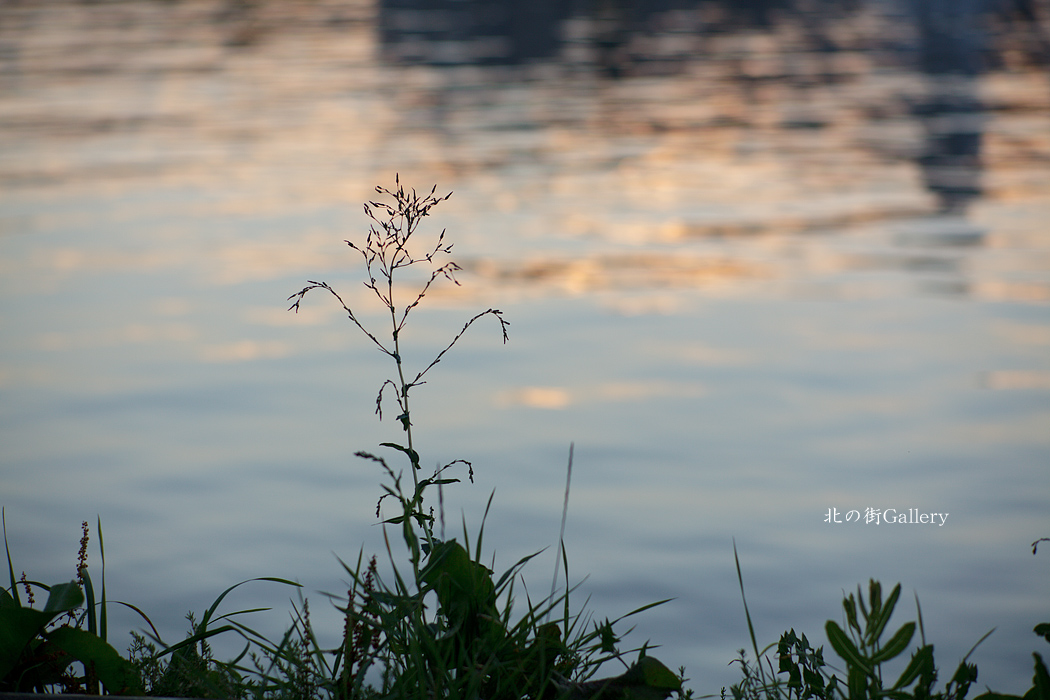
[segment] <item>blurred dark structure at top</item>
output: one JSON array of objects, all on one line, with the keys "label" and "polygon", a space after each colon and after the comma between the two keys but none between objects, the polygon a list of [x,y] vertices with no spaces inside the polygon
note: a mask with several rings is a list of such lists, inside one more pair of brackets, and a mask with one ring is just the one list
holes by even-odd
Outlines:
[{"label": "blurred dark structure at top", "polygon": [[914,113],[921,119],[926,135],[926,146],[919,158],[927,188],[938,196],[942,212],[962,212],[971,200],[980,195],[980,159],[984,108],[977,93],[975,81],[984,70],[1000,67],[1007,52],[1020,52],[1025,60],[1050,68],[1050,4],[1038,0],[908,0],[917,31],[917,67],[927,78],[926,97],[914,105]]},{"label": "blurred dark structure at top", "polygon": [[[527,0],[380,0],[379,29],[382,58],[392,64],[444,66],[521,66],[552,61],[615,81],[634,76],[678,73],[690,64],[708,59],[711,38],[773,30],[779,25],[792,24],[804,41],[785,50],[785,55],[806,51],[818,56],[846,50],[875,53],[883,63],[920,72],[925,78],[926,89],[922,97],[908,96],[911,113],[920,121],[925,138],[919,153],[912,154],[942,212],[962,212],[981,192],[981,147],[984,109],[974,82],[986,70],[1000,68],[1008,61],[1050,68],[1050,0]],[[838,30],[864,13],[890,18],[877,35]],[[742,83],[777,79],[790,84],[801,79],[788,70],[756,77],[743,71],[735,78]],[[833,70],[821,75],[806,75],[803,81],[842,79]]]},{"label": "blurred dark structure at top", "polygon": [[[650,72],[655,62],[665,69],[670,61],[703,58],[695,54],[659,55],[644,38],[670,34],[715,35],[768,27],[793,19],[802,21],[816,50],[835,51],[842,41],[834,37],[834,28],[852,14],[875,7],[911,20],[913,27],[898,26],[902,34],[917,33],[920,68],[933,73],[978,73],[984,65],[995,65],[1000,61],[983,53],[1003,48],[989,45],[990,34],[1009,32],[1013,50],[1026,52],[1028,59],[1044,63],[1050,55],[1050,2],[1042,0],[529,0],[380,0],[379,29],[384,58],[392,62],[437,65],[514,65],[562,57],[570,44],[589,43],[596,64],[611,77]],[[573,36],[565,24],[570,19],[583,19],[591,28],[584,36]],[[901,37],[884,37],[889,43]]]},{"label": "blurred dark structure at top", "polygon": [[[435,0],[382,0],[379,21],[384,57],[396,62],[438,65],[517,65],[539,60],[560,58],[571,45],[586,45],[598,69],[611,78],[670,70],[673,63],[698,58],[695,54],[655,51],[647,38],[669,34],[716,35],[749,28],[771,26],[788,14],[806,13],[817,23],[856,9],[864,0],[653,0]],[[582,19],[587,26],[582,35],[568,30],[564,23],[571,19]]]}]

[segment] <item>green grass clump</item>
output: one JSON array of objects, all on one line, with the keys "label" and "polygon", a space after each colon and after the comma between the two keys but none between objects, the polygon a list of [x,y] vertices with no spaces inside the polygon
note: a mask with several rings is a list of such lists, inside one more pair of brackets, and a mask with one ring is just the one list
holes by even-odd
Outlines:
[{"label": "green grass clump", "polygon": [[[888,636],[889,622],[899,599],[901,588],[899,582],[884,600],[881,583],[869,580],[867,603],[860,587],[843,599],[844,624],[828,619],[825,629],[829,644],[844,665],[843,669],[836,669],[824,660],[823,647],[813,649],[805,634],[798,636],[794,629],[784,632],[776,646],[777,670],[768,655],[774,644],[759,650],[743,587],[743,578],[734,544],[738,579],[755,660],[750,662],[742,649],[737,660],[742,676],[741,682],[731,687],[731,696],[737,700],[964,700],[977,683],[978,668],[968,661],[973,652],[992,632],[985,634],[962,660],[951,677],[938,688],[940,676],[934,657],[934,646],[926,641],[920,607],[916,596],[917,620],[907,622]],[[1034,652],[1033,687],[1023,696],[1023,700],[1050,700],[1050,674],[1041,656]],[[886,675],[885,666],[905,653],[911,647],[917,628],[921,641],[896,679]],[[1018,696],[1003,695],[988,690],[974,700],[1022,700]],[[1050,623],[1042,623],[1034,627],[1035,633],[1050,642]],[[1033,555],[1038,543],[1033,543]]]}]

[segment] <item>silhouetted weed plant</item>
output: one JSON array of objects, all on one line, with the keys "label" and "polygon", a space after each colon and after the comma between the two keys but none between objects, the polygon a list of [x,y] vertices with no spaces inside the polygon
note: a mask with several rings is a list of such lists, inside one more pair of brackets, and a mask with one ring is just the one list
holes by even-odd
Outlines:
[{"label": "silhouetted weed plant", "polygon": [[[357,315],[334,289],[325,282],[310,281],[309,285],[289,298],[294,301],[289,310],[298,310],[306,294],[315,289],[324,289],[337,300],[353,323],[381,352],[392,359],[397,375],[382,382],[376,400],[376,413],[382,419],[384,392],[390,386],[399,412],[397,418],[404,432],[403,444],[388,442],[381,445],[401,452],[409,459],[412,488],[407,498],[400,483],[400,476],[380,457],[362,451],[356,455],[379,463],[392,483],[383,487],[386,492],[380,502],[388,496],[398,500],[402,510],[401,514],[383,522],[401,525],[414,567],[418,568],[422,551],[416,535],[421,535],[427,547],[433,547],[433,512],[424,505],[424,495],[429,488],[457,482],[458,479],[443,477],[444,472],[458,464],[465,466],[472,482],[473,474],[471,464],[464,460],[457,460],[438,469],[430,477],[420,478],[421,464],[413,440],[410,400],[411,390],[425,383],[424,378],[475,322],[490,315],[499,321],[504,342],[508,340],[507,323],[499,310],[491,308],[472,317],[442,350],[424,367],[413,376],[405,369],[402,351],[402,334],[410,314],[417,308],[436,280],[443,278],[459,285],[454,273],[462,269],[453,261],[441,261],[452,252],[452,245],[445,243],[445,230],[441,232],[433,246],[419,246],[414,237],[421,222],[437,204],[451,196],[435,197],[436,185],[428,195],[419,196],[415,190],[407,190],[396,180],[396,189],[376,188],[377,193],[392,198],[393,203],[374,201],[364,204],[365,213],[372,221],[363,246],[345,240],[349,247],[361,255],[367,277],[365,287],[371,290],[389,317],[388,340],[382,340],[362,324]],[[429,267],[424,281],[403,300],[398,296],[402,291],[396,281],[412,266]]]},{"label": "silhouetted weed plant", "polygon": [[[356,455],[379,466],[383,492],[376,507],[380,518],[384,500],[394,501],[397,512],[380,522],[398,527],[408,555],[408,567],[399,567],[390,540],[386,540],[391,574],[381,577],[373,557],[363,569],[363,553],[354,567],[343,565],[353,583],[342,610],[346,621],[342,644],[328,662],[306,624],[299,625],[302,644],[311,651],[312,664],[325,690],[340,699],[375,695],[396,698],[487,698],[491,700],[525,698],[662,698],[681,690],[681,680],[642,648],[622,652],[613,627],[624,618],[599,624],[569,610],[568,560],[562,542],[561,559],[565,566],[566,593],[536,603],[526,597],[524,611],[515,612],[515,587],[527,562],[535,555],[522,558],[498,577],[482,561],[484,519],[473,544],[464,521],[462,542],[436,537],[434,508],[426,501],[429,491],[460,481],[448,474],[459,465],[473,482],[473,467],[467,460],[455,460],[424,476],[412,429],[411,393],[475,323],[490,315],[498,322],[504,343],[509,325],[499,310],[490,308],[471,317],[445,347],[415,373],[406,369],[402,347],[404,326],[435,283],[442,279],[459,284],[454,275],[461,268],[448,258],[452,250],[443,230],[432,244],[421,243],[416,231],[434,207],[451,196],[435,197],[436,187],[423,196],[395,181],[395,189],[375,188],[387,201],[369,201],[363,208],[372,222],[364,243],[345,242],[361,256],[366,275],[365,284],[390,320],[382,335],[364,326],[357,312],[328,283],[315,281],[288,298],[296,312],[310,291],[324,289],[338,301],[350,320],[394,365],[395,373],[380,384],[375,409],[381,420],[386,396],[393,393],[404,440],[380,444],[407,459],[406,470],[395,469],[384,456],[359,451]],[[628,670],[613,679],[590,680],[602,663],[619,659]],[[411,267],[426,269],[406,294],[400,284]],[[623,655],[638,652],[634,664],[622,662]],[[547,622],[556,611],[558,622]]]}]

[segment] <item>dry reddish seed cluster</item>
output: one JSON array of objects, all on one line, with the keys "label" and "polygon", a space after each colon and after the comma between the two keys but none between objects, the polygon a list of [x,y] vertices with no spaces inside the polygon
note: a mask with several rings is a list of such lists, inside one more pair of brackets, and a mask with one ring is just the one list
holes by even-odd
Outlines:
[{"label": "dry reddish seed cluster", "polygon": [[87,521],[82,521],[82,527],[83,535],[80,541],[80,548],[78,553],[77,572],[77,578],[78,582],[82,587],[84,584],[84,576],[83,571],[87,564],[87,549],[89,541],[89,526]]}]

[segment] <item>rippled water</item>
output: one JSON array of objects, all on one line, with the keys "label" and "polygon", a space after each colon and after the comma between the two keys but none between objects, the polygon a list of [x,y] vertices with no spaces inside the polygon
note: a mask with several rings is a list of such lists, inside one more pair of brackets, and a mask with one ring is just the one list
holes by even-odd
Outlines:
[{"label": "rippled water", "polygon": [[[330,281],[356,309],[368,303],[355,258],[342,241],[367,230],[360,203],[397,174],[410,186],[455,193],[435,210],[428,231],[449,230],[464,286],[433,290],[411,325],[412,362],[426,364],[474,312],[498,306],[513,325],[505,348],[496,325],[474,327],[415,393],[416,443],[429,461],[472,460],[478,482],[445,491],[450,535],[464,513],[474,529],[491,491],[496,492],[485,535],[501,567],[557,541],[569,443],[576,443],[567,537],[572,576],[598,617],[611,617],[658,598],[676,599],[639,620],[635,640],[652,639],[669,665],[685,664],[698,692],[716,692],[739,677],[728,663],[748,640],[731,552],[735,537],[759,637],[770,642],[790,626],[819,638],[841,595],[872,576],[917,593],[941,665],[951,668],[990,627],[999,628],[975,653],[982,681],[1005,693],[1027,690],[1035,623],[1046,620],[1048,558],[1029,543],[1050,534],[1050,81],[1037,57],[1048,28],[996,18],[977,43],[939,51],[915,14],[883,2],[812,15],[770,10],[736,14],[714,1],[659,11],[626,5],[548,10],[489,26],[406,2],[183,2],[7,3],[0,10],[0,472],[14,567],[46,582],[72,576],[81,520],[103,520],[109,594],[147,609],[169,639],[181,636],[185,610],[203,610],[224,587],[253,575],[298,578],[315,598],[315,623],[338,632],[316,592],[341,590],[338,561],[382,542],[373,517],[379,475],[352,454],[400,436],[372,414],[385,359],[319,294],[293,316],[284,300],[311,278]],[[872,508],[947,514],[944,525],[825,523],[830,508],[846,515]],[[253,583],[232,606],[273,605],[258,627],[281,630],[289,592]],[[532,593],[549,587],[550,551],[528,570]]]}]

